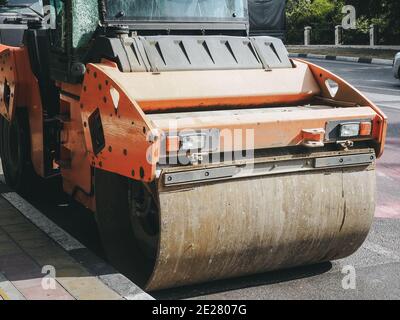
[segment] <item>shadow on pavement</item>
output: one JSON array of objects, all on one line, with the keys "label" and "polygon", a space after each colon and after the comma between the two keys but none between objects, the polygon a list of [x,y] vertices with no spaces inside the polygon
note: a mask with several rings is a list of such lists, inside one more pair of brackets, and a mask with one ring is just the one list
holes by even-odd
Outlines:
[{"label": "shadow on pavement", "polygon": [[156,292],[152,292],[152,294],[156,299],[163,300],[188,299],[217,293],[267,285],[270,285],[295,280],[306,278],[323,274],[329,272],[332,268],[332,264],[330,262],[309,266],[307,266],[284,270],[255,275],[233,279],[221,280],[209,283],[198,285],[160,291]]}]

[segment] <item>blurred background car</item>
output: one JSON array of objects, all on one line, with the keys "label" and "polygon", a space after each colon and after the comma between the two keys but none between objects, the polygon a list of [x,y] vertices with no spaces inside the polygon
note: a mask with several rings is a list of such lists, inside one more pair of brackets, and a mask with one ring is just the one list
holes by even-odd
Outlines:
[{"label": "blurred background car", "polygon": [[400,79],[400,52],[398,53],[397,53],[395,57],[394,66],[393,70],[395,78]]}]

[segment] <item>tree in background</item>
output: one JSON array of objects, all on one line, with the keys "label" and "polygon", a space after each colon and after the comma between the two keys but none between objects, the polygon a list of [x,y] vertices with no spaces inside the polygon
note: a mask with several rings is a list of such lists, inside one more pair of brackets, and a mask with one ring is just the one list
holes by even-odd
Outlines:
[{"label": "tree in background", "polygon": [[347,0],[346,3],[352,5],[357,9],[358,19],[358,27],[363,30],[368,29],[370,24],[374,24],[378,26],[379,30],[380,43],[387,44],[400,44],[400,0]]},{"label": "tree in background", "polygon": [[369,26],[373,24],[377,25],[379,29],[379,44],[400,44],[400,0],[288,0],[287,9],[287,37],[288,43],[294,44],[303,42],[303,33],[305,25],[313,27],[313,41],[317,44],[334,44],[334,30],[336,25],[340,25],[343,17],[341,11],[344,5],[353,5],[357,11],[357,25],[358,29],[354,31],[345,31],[345,41],[351,44],[368,44],[369,34]]},{"label": "tree in background", "polygon": [[289,43],[302,43],[303,39],[304,29],[305,26],[309,26],[313,27],[313,37],[314,41],[323,44],[331,42],[334,40],[334,34],[329,34],[329,31],[334,30],[335,26],[341,19],[341,9],[344,4],[344,0],[289,0],[287,4],[287,39]]}]

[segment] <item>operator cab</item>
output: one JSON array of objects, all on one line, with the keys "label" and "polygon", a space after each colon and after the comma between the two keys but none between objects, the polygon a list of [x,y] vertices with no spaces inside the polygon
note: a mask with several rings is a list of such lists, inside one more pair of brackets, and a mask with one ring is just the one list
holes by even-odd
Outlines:
[{"label": "operator cab", "polygon": [[107,59],[116,60],[111,55],[120,55],[124,48],[116,48],[116,42],[111,44],[103,38],[119,38],[122,34],[130,36],[190,35],[213,35],[244,36],[248,35],[248,17],[247,0],[107,0],[103,1],[93,0],[44,0],[44,5],[50,9],[51,19],[46,20],[47,28],[50,28],[51,48],[54,59],[51,60],[53,77],[60,81],[77,82],[81,77],[80,72],[84,68],[79,63],[95,62],[99,57],[99,48],[106,51]]},{"label": "operator cab", "polygon": [[105,0],[105,9],[104,20],[107,25],[127,25],[131,28],[139,33],[153,33],[160,34],[160,32],[167,33],[175,33],[184,31],[193,33],[200,32],[203,34],[208,32],[222,34],[231,34],[237,32],[243,35],[246,34],[248,23],[247,0],[241,0],[151,0],[126,0],[122,1],[114,0]]},{"label": "operator cab", "polygon": [[[293,67],[287,56],[287,52],[280,40],[275,39],[249,38],[248,0],[105,0],[44,0],[45,8],[49,8],[51,19],[46,19],[47,27],[46,33],[49,40],[50,60],[50,71],[52,79],[72,83],[81,83],[87,63],[99,63],[103,58],[116,62],[121,72],[150,71],[148,72],[195,70],[275,68],[275,67],[288,68]],[[36,30],[34,38],[42,31]]]}]

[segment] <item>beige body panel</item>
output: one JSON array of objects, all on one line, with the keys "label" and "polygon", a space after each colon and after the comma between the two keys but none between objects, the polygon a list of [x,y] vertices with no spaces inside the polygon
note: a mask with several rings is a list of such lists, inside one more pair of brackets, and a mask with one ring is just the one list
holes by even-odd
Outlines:
[{"label": "beige body panel", "polygon": [[369,232],[375,209],[375,172],[373,166],[366,168],[339,169],[330,171],[307,173],[298,173],[221,182],[187,187],[183,190],[160,192],[161,230],[159,252],[153,276],[146,289],[155,290],[245,275],[342,258],[355,252],[361,245]]},{"label": "beige body panel", "polygon": [[97,65],[108,77],[113,80],[129,94],[132,100],[136,101],[145,112],[175,108],[198,107],[210,105],[221,105],[233,103],[237,105],[243,105],[269,103],[277,102],[282,103],[309,99],[319,93],[320,89],[307,65],[299,62],[296,69],[275,69],[270,71],[260,70],[228,70],[206,71],[180,71],[160,73],[150,73],[146,72],[126,73],[121,72],[116,68],[102,64]]}]

